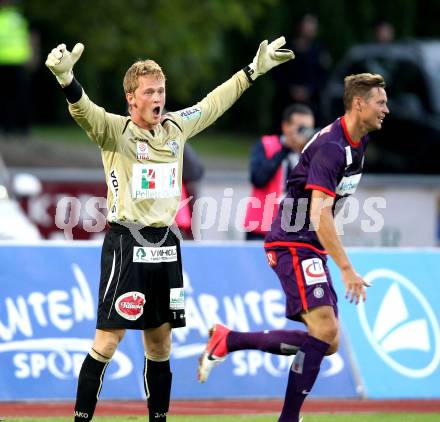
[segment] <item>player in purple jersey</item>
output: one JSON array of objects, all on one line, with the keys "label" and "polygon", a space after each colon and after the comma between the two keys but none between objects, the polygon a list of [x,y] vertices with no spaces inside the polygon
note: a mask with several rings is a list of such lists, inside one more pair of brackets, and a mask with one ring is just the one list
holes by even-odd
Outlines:
[{"label": "player in purple jersey", "polygon": [[224,360],[229,352],[247,349],[256,349],[275,354],[296,355],[290,369],[284,405],[279,422],[297,422],[303,401],[312,389],[324,356],[337,352],[339,336],[337,298],[327,266],[327,253],[331,256],[341,271],[341,278],[346,290],[346,298],[357,304],[361,298],[366,299],[366,283],[353,268],[337,233],[334,220],[336,201],[354,193],[360,180],[369,132],[381,129],[383,120],[388,113],[385,83],[381,75],[364,73],[345,77],[344,97],[345,114],[319,132],[305,147],[299,162],[289,176],[288,193],[281,205],[277,216],[265,240],[265,248],[268,262],[278,276],[286,296],[286,318],[303,322],[307,327],[307,331],[295,330],[281,330],[246,333],[232,331],[219,323],[212,328],[207,346],[200,359],[198,377],[201,382],[206,381],[213,367]]}]

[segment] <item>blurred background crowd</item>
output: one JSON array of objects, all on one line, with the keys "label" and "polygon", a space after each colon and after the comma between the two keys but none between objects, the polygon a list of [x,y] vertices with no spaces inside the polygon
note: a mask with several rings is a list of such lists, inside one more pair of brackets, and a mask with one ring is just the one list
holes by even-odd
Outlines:
[{"label": "blurred background crowd", "polygon": [[[75,69],[76,76],[94,102],[115,113],[126,114],[126,105],[121,84],[125,70],[138,58],[152,58],[162,66],[167,77],[167,109],[174,110],[192,105],[251,60],[260,41],[285,35],[288,47],[294,50],[297,58],[262,78],[210,129],[191,141],[196,177],[187,179],[193,194],[198,192],[196,185],[204,173],[214,193],[216,181],[230,187],[240,178],[244,191],[249,191],[249,158],[252,147],[262,134],[281,134],[283,112],[290,104],[303,104],[313,111],[316,128],[322,127],[343,113],[342,94],[344,76],[365,71],[382,74],[386,79],[391,113],[385,122],[383,130],[373,135],[366,162],[368,173],[437,175],[440,171],[437,158],[440,151],[440,2],[432,0],[359,0],[354,3],[347,0],[253,0],[205,0],[192,5],[185,1],[113,0],[80,1],[66,0],[0,0],[0,79],[3,85],[0,100],[0,152],[5,163],[3,173],[4,196],[19,197],[21,207],[47,237],[42,224],[54,218],[57,201],[62,194],[105,196],[99,153],[68,115],[64,97],[44,64],[48,51],[63,41],[70,49],[77,41],[85,44],[85,53]],[[38,181],[26,178],[13,182],[23,170],[37,177]]]}]

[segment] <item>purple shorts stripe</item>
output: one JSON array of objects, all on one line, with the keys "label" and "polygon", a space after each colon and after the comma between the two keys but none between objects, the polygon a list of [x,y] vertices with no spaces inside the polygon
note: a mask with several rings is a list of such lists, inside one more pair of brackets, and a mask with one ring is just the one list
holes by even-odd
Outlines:
[{"label": "purple shorts stripe", "polygon": [[308,305],[306,296],[305,292],[304,281],[300,267],[298,256],[295,248],[291,247],[293,248],[289,248],[289,250],[292,256],[293,266],[295,273],[296,277],[296,281],[298,288],[303,308],[306,312],[308,309]]}]

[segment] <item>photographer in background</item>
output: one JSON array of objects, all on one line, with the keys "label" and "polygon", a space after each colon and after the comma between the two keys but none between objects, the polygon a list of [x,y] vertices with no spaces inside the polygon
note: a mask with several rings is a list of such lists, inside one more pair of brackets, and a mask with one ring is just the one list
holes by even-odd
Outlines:
[{"label": "photographer in background", "polygon": [[314,127],[315,122],[313,112],[308,106],[300,104],[292,104],[285,109],[282,116],[281,129],[281,136],[275,135],[265,135],[256,143],[251,152],[250,167],[250,179],[253,187],[251,197],[257,199],[251,199],[247,207],[244,225],[246,231],[246,240],[263,240],[277,211],[279,200],[285,191],[288,174],[297,165],[301,151],[307,142],[311,139],[315,132]]},{"label": "photographer in background", "polygon": [[192,146],[188,142],[185,146],[183,154],[182,181],[182,188],[181,201],[184,201],[188,198],[190,198],[189,202],[178,210],[175,221],[184,239],[190,240],[194,240],[194,230],[198,229],[193,225],[198,223],[192,220],[193,209],[195,203],[200,196],[200,184],[205,170],[202,161]]}]

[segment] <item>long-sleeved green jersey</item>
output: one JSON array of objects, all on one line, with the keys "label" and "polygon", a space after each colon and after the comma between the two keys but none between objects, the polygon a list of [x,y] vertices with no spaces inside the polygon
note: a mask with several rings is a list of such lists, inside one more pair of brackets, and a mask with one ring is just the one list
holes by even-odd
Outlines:
[{"label": "long-sleeved green jersey", "polygon": [[108,191],[107,198],[108,214],[107,218],[108,222],[131,223],[144,226],[161,227],[170,226],[173,222],[178,209],[181,194],[183,150],[186,140],[194,136],[210,125],[230,107],[250,85],[244,71],[239,71],[228,80],[208,94],[204,99],[193,106],[176,112],[171,112],[164,115],[161,123],[152,131],[143,129],[133,123],[129,116],[122,116],[109,113],[92,102],[84,92],[78,102],[69,105],[69,111],[78,124],[84,129],[89,137],[100,146]]}]

